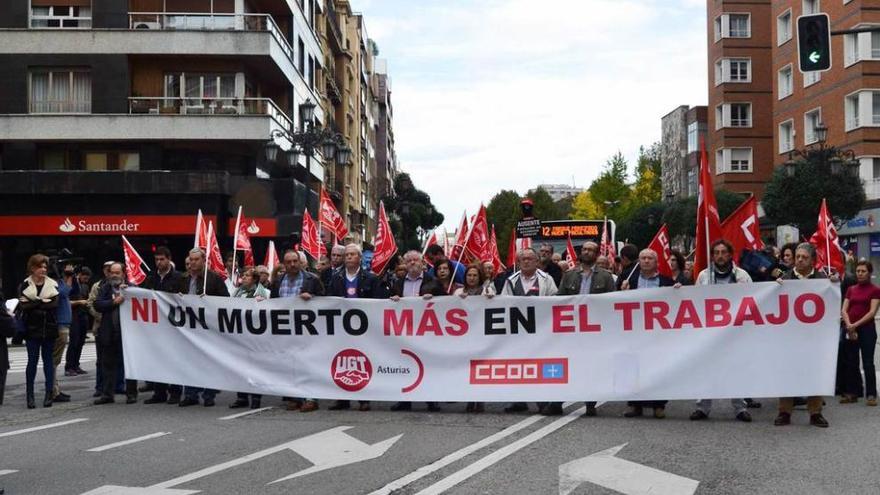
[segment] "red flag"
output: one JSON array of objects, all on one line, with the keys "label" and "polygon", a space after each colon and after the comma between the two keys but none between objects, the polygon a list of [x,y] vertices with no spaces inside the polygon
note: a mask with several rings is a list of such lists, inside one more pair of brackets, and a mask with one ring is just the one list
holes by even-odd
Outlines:
[{"label": "red flag", "polygon": [[447,253],[447,256],[451,259],[458,259],[461,255],[467,239],[469,229],[468,224],[466,210],[463,214],[459,227],[456,232],[454,237],[453,244],[451,248],[451,252]]},{"label": "red flag", "polygon": [[516,231],[514,227],[511,233],[509,241],[508,251],[507,256],[507,266],[512,267],[516,265],[516,251],[517,253],[516,244]]},{"label": "red flag", "polygon": [[[427,248],[432,245],[439,244],[437,238],[437,229],[434,229],[426,240],[426,241],[423,247],[422,256],[425,262],[429,266],[431,266],[431,262],[427,259],[426,254]],[[445,249],[444,252],[445,255]]]},{"label": "red flag", "polygon": [[133,285],[139,285],[144,282],[147,276],[143,269],[146,265],[140,256],[124,235],[122,237],[126,275],[128,282]]},{"label": "red flag", "polygon": [[734,260],[738,259],[743,250],[759,250],[764,248],[764,244],[760,237],[760,234],[756,198],[753,196],[747,200],[728,216],[721,225],[723,238],[731,242],[734,248]]},{"label": "red flag", "polygon": [[600,255],[605,256],[608,260],[610,269],[613,270],[615,266],[616,250],[614,243],[610,236],[610,232],[607,218],[605,216],[602,236],[600,244]]},{"label": "red flag", "polygon": [[700,183],[699,188],[698,206],[696,222],[696,245],[693,272],[696,276],[704,269],[708,267],[708,263],[710,258],[709,251],[711,244],[722,237],[722,230],[718,211],[704,142],[702,142],[701,147]]},{"label": "red flag", "polygon": [[492,226],[490,238],[489,243],[490,259],[493,264],[494,268],[493,275],[496,275],[505,269],[505,267],[501,259],[497,244],[497,240],[494,223]]},{"label": "red flag", "polygon": [[339,213],[331,199],[322,187],[320,195],[320,206],[318,216],[318,220],[320,224],[329,228],[335,233],[337,244],[339,239],[343,239],[348,235],[348,231],[345,225],[344,217]]},{"label": "red flag", "polygon": [[216,233],[213,228],[213,222],[208,221],[207,241],[207,268],[214,272],[225,280],[228,278],[223,260],[216,237]]},{"label": "red flag", "polygon": [[[667,225],[663,224],[658,231],[648,246],[648,248],[653,250],[657,253],[658,261],[658,272],[662,275],[672,278],[671,262],[672,256]],[[685,267],[679,267],[680,271]]]},{"label": "red flag", "polygon": [[194,239],[194,246],[199,248],[206,249],[207,245],[207,223],[206,223],[201,210],[199,208],[197,216]]},{"label": "red flag", "polygon": [[566,251],[567,258],[572,268],[576,262],[578,258],[569,233],[567,240]]},{"label": "red flag", "polygon": [[476,215],[465,243],[465,250],[467,255],[474,259],[482,261],[487,260],[489,241],[489,231],[485,207],[482,204],[477,215]]},{"label": "red flag", "polygon": [[249,236],[247,220],[242,215],[242,207],[239,205],[236,222],[236,231],[234,237],[234,251],[243,251],[245,256],[245,261],[244,266],[255,266],[252,247]]},{"label": "red flag", "polygon": [[269,244],[263,264],[265,266],[269,269],[271,274],[279,263],[278,255],[274,244],[274,240],[270,240]]},{"label": "red flag", "polygon": [[380,201],[379,210],[379,214],[375,239],[375,247],[371,267],[372,271],[377,274],[381,274],[398,249],[386,214],[383,201]]},{"label": "red flag", "polygon": [[321,241],[318,236],[318,231],[317,226],[306,209],[303,214],[301,241],[301,246],[304,251],[316,259],[323,255],[327,255],[326,247]]},{"label": "red flag", "polygon": [[845,269],[845,260],[843,252],[839,245],[837,232],[827,208],[826,200],[823,198],[819,214],[817,226],[817,230],[810,239],[810,243],[816,248],[816,259],[814,267],[817,269],[826,269],[830,267],[840,274],[844,273]]}]

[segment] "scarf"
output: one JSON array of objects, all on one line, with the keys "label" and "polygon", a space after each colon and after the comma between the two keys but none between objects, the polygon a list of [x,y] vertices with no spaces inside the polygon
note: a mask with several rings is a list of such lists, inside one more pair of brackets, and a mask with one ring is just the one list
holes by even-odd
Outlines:
[{"label": "scarf", "polygon": [[726,270],[723,270],[716,265],[713,264],[714,274],[715,279],[724,279],[731,278],[732,282],[736,280],[732,277],[733,273],[733,265],[731,264],[726,267]]},{"label": "scarf", "polygon": [[42,290],[38,296],[37,291],[37,284],[30,275],[25,281],[27,282],[27,286],[23,292],[23,296],[32,301],[47,301],[58,295],[58,291],[57,282],[49,277],[45,277]]}]

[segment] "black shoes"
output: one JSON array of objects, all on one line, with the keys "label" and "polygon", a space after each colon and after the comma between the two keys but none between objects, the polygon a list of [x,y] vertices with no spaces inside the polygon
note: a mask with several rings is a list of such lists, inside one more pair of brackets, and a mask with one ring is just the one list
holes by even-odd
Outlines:
[{"label": "black shoes", "polygon": [[53,403],[53,398],[52,400],[51,392],[47,392],[44,398],[43,407],[51,407]]},{"label": "black shoes", "polygon": [[105,404],[114,403],[114,398],[111,396],[102,396],[94,401],[93,404],[96,405],[101,405]]},{"label": "black shoes", "polygon": [[244,408],[248,407],[249,404],[247,399],[243,399],[239,398],[240,399],[236,399],[233,403],[228,406],[231,409]]},{"label": "black shoes", "polygon": [[168,400],[167,397],[162,397],[154,395],[153,396],[145,400],[144,399],[144,404],[157,404],[164,403]]},{"label": "black shoes", "polygon": [[62,392],[58,392],[60,393],[54,397],[53,400],[55,402],[70,402],[71,400],[71,396]]},{"label": "black shoes", "polygon": [[126,404],[133,404],[137,402],[137,395],[127,395],[126,400]]},{"label": "black shoes", "polygon": [[541,412],[542,415],[547,416],[555,416],[562,415],[563,411],[562,404],[554,402],[555,403],[550,403],[546,406],[544,408]]},{"label": "black shoes", "polygon": [[350,401],[348,400],[337,400],[334,405],[331,406],[327,409],[333,411],[346,410],[350,409]]},{"label": "black shoes", "polygon": [[199,403],[198,399],[189,398],[185,398],[181,400],[180,400],[178,404],[179,407],[186,407],[194,405],[198,405]]},{"label": "black shoes", "polygon": [[250,408],[253,409],[259,409],[261,406],[261,400],[257,398],[255,398],[251,400]]},{"label": "black shoes", "polygon": [[165,404],[172,405],[179,404],[180,400],[180,395],[170,395],[167,400]]},{"label": "black shoes", "polygon": [[810,424],[817,427],[824,428],[830,427],[828,422],[821,413],[820,413],[810,415]]},{"label": "black shoes", "polygon": [[409,402],[399,402],[389,408],[392,411],[411,411],[412,409],[412,404]]},{"label": "black shoes", "polygon": [[744,410],[740,412],[735,416],[736,420],[747,423],[752,422],[752,418],[749,412]]},{"label": "black shoes", "polygon": [[791,421],[791,417],[790,413],[780,412],[774,421],[774,426],[781,426],[790,425]]},{"label": "black shoes", "polygon": [[511,413],[524,412],[528,411],[528,407],[527,403],[523,402],[514,402],[504,409],[504,413]]},{"label": "black shoes", "polygon": [[593,403],[586,403],[586,409],[584,415],[584,416],[589,417],[593,417],[597,416],[597,412],[596,405]]},{"label": "black shoes", "polygon": [[639,417],[643,416],[643,408],[639,406],[630,406],[629,409],[622,415],[626,418],[630,418]]},{"label": "black shoes", "polygon": [[203,403],[204,407],[211,407],[215,406],[215,400],[212,398],[204,398]]},{"label": "black shoes", "polygon": [[689,419],[693,421],[705,420],[708,419],[708,415],[703,411],[698,409],[699,410],[695,410],[690,416]]},{"label": "black shoes", "polygon": [[37,406],[35,406],[35,400],[34,395],[31,391],[31,393],[27,393],[26,400],[28,410],[29,409],[33,409]]},{"label": "black shoes", "polygon": [[749,408],[760,408],[762,407],[762,403],[754,400],[750,398],[743,399],[746,403],[746,407]]},{"label": "black shoes", "polygon": [[427,411],[432,412],[439,412],[442,410],[437,402],[427,402]]}]

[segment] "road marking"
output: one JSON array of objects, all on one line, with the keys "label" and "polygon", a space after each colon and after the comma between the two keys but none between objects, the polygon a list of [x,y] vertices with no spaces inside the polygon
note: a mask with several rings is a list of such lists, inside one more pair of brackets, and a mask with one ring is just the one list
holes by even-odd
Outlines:
[{"label": "road marking", "polygon": [[109,444],[87,450],[87,452],[101,452],[115,448],[139,442],[151,439],[156,438],[170,434],[170,432],[159,432],[127,440]]},{"label": "road marking", "polygon": [[0,470],[0,476],[11,474],[18,472],[18,470]]},{"label": "road marking", "polygon": [[434,495],[442,493],[523,448],[543,438],[575,420],[584,413],[586,407],[580,407],[537,430],[491,453],[468,466],[439,481],[419,492],[415,495]]},{"label": "road marking", "polygon": [[693,495],[699,485],[698,481],[615,457],[618,452],[628,444],[623,444],[559,466],[559,495],[568,495],[586,481],[627,495]]},{"label": "road marking", "polygon": [[274,408],[271,406],[267,407],[249,410],[245,412],[235,414],[223,417],[218,418],[218,420],[229,420],[257,413],[268,410]]},{"label": "road marking", "polygon": [[28,433],[36,431],[58,427],[81,422],[89,420],[86,418],[79,418],[45,425],[2,433],[0,433],[0,438],[5,437]]}]

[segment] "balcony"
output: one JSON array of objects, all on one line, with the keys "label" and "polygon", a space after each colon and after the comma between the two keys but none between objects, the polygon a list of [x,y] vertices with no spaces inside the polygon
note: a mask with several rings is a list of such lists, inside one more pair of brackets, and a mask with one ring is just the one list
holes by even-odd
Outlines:
[{"label": "balcony", "polygon": [[129,114],[20,114],[6,115],[0,118],[0,135],[6,140],[57,141],[106,140],[194,140],[211,141],[222,140],[241,141],[245,140],[266,141],[274,129],[292,130],[293,122],[271,99],[262,98],[129,98]]},{"label": "balcony", "polygon": [[82,194],[85,190],[92,194],[147,194],[151,195],[174,194],[230,194],[230,173],[225,171],[179,171],[157,170],[131,171],[35,171],[4,170],[0,172],[0,194],[21,195],[46,194]]},{"label": "balcony", "polygon": [[873,178],[871,179],[864,179],[864,184],[867,200],[875,200],[880,199],[880,178]]}]

